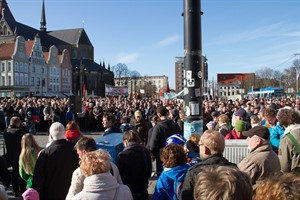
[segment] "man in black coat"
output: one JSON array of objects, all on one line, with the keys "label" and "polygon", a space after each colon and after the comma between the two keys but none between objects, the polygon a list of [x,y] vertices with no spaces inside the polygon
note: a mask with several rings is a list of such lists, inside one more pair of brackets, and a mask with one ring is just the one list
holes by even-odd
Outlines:
[{"label": "man in black coat", "polygon": [[206,130],[201,137],[199,144],[200,156],[202,160],[201,162],[189,168],[189,169],[186,174],[182,189],[180,194],[180,198],[181,200],[185,200],[187,199],[192,200],[194,199],[193,195],[194,189],[194,187],[196,183],[196,178],[199,173],[206,167],[211,165],[230,166],[237,168],[236,164],[229,162],[225,157],[224,159],[223,154],[225,146],[225,141],[223,135],[221,135],[218,131],[214,130]]},{"label": "man in black coat", "polygon": [[65,139],[65,129],[63,125],[58,122],[54,122],[50,127],[49,132],[49,136],[51,140],[51,144],[42,151],[39,156],[37,160],[33,176],[32,187],[38,191],[41,200],[64,200],[68,192],[71,182],[72,174],[74,170],[78,167],[78,156],[76,152],[73,148],[73,145]]},{"label": "man in black coat", "polygon": [[162,163],[160,159],[160,149],[164,147],[165,145],[166,139],[170,136],[174,134],[181,134],[182,136],[182,133],[179,126],[173,120],[169,119],[168,118],[169,112],[166,107],[162,106],[161,106],[157,108],[157,114],[161,121],[155,126],[152,132],[149,145],[150,149],[156,160],[156,172],[157,176],[159,176],[163,170]]},{"label": "man in black coat", "polygon": [[139,137],[138,133],[132,131],[125,132],[123,136],[124,151],[119,154],[117,160],[117,166],[119,170],[123,183],[129,187],[132,193],[134,200],[141,200],[148,199],[148,194],[147,190],[148,186],[148,179],[150,178],[152,170],[152,163],[150,153],[141,143],[141,139]]},{"label": "man in black coat", "polygon": [[13,190],[15,197],[19,197],[25,190],[26,189],[26,185],[25,181],[23,181],[19,174],[19,163],[18,165],[19,158],[21,151],[21,141],[22,137],[25,133],[23,129],[21,127],[21,121],[19,117],[12,117],[10,120],[10,124],[8,128],[5,130],[3,134],[6,146],[7,155],[7,159],[13,170],[12,173],[12,182]]}]

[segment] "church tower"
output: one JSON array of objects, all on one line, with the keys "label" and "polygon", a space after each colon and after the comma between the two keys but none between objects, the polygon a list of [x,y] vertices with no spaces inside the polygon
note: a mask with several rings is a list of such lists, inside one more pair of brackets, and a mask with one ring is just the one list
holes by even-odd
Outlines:
[{"label": "church tower", "polygon": [[42,9],[41,15],[41,19],[40,24],[41,24],[40,29],[40,31],[45,32],[46,32],[47,28],[46,27],[46,22],[45,11],[45,7],[44,0],[43,0]]}]

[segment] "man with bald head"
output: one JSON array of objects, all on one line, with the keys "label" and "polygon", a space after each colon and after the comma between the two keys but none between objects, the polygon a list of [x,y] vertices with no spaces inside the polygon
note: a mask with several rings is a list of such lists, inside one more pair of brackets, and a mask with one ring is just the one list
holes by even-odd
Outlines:
[{"label": "man with bald head", "polygon": [[224,149],[225,147],[225,143],[224,136],[217,131],[215,130],[207,130],[202,135],[198,145],[199,147],[200,152],[200,156],[202,160],[201,162],[189,168],[189,170],[187,171],[181,192],[180,197],[181,200],[189,199],[190,200],[194,199],[193,194],[194,188],[196,181],[197,174],[199,174],[203,169],[204,168],[211,165],[226,166],[231,166],[236,168],[235,164],[230,162],[225,158],[223,156]]},{"label": "man with bald head", "polygon": [[37,190],[41,199],[46,200],[50,199],[63,200],[66,196],[71,183],[72,174],[74,170],[78,167],[78,156],[71,143],[65,139],[65,129],[63,125],[59,122],[55,122],[50,126],[49,133],[49,139],[52,143],[42,151],[39,156],[37,160],[33,176],[32,187]]}]

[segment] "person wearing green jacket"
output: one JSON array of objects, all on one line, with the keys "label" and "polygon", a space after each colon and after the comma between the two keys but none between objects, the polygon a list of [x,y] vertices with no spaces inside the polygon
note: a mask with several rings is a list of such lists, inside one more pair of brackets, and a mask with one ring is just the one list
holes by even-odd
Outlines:
[{"label": "person wearing green jacket", "polygon": [[26,188],[31,188],[32,184],[32,180],[35,164],[39,153],[41,149],[41,148],[37,143],[34,138],[31,134],[28,133],[22,136],[21,145],[21,153],[19,159],[19,173],[22,179],[26,181]]}]

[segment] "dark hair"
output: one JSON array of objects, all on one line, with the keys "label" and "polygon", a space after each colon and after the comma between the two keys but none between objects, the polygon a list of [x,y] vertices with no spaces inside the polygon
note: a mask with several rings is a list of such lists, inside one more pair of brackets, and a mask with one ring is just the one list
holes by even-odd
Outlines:
[{"label": "dark hair", "polygon": [[165,106],[159,106],[157,109],[157,113],[163,116],[167,116],[169,111],[168,110]]},{"label": "dark hair", "polygon": [[177,166],[186,164],[187,163],[187,159],[186,154],[183,147],[182,146],[177,144],[171,143],[163,148],[160,153],[160,158],[166,168],[172,168]]},{"label": "dark hair", "polygon": [[94,139],[90,137],[82,136],[75,145],[74,148],[75,149],[84,150],[88,152],[94,151],[97,150],[96,145],[96,143]]},{"label": "dark hair", "polygon": [[73,121],[69,121],[66,126],[66,130],[78,130],[80,133],[80,128],[78,124],[77,125],[76,121],[72,120]]},{"label": "dark hair", "polygon": [[113,125],[114,123],[115,125],[115,119],[116,121],[115,115],[111,113],[106,113],[103,115],[104,116],[102,117],[107,119],[107,121],[111,121]]},{"label": "dark hair", "polygon": [[123,134],[123,141],[127,141],[129,143],[141,143],[142,141],[137,132],[136,132],[132,130],[128,131]]}]

